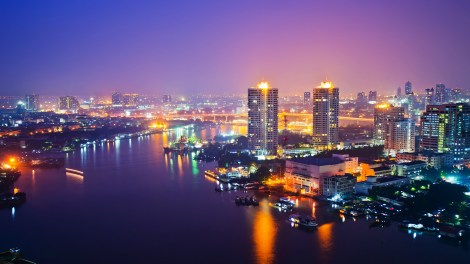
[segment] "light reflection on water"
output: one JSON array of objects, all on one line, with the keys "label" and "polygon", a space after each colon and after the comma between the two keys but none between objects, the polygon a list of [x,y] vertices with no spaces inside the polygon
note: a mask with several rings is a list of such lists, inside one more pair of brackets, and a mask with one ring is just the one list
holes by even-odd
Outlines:
[{"label": "light reflection on water", "polygon": [[274,257],[274,249],[276,237],[277,229],[275,221],[273,217],[267,200],[260,201],[259,209],[255,214],[253,224],[253,238],[255,255],[256,259],[256,263],[261,264],[266,264],[273,263]]}]

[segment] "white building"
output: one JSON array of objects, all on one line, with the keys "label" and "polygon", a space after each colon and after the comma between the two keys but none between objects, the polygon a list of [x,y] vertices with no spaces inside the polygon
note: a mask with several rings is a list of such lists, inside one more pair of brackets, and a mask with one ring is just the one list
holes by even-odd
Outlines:
[{"label": "white building", "polygon": [[260,82],[256,87],[248,89],[248,134],[250,151],[255,155],[277,155],[278,139],[278,88],[271,88],[267,82]]},{"label": "white building", "polygon": [[308,157],[304,158],[286,160],[286,170],[285,172],[286,184],[289,189],[312,195],[319,195],[323,194],[323,186],[324,178],[327,177],[339,175],[345,175],[345,162],[337,158],[322,158]]},{"label": "white building", "polygon": [[339,88],[333,86],[332,82],[322,82],[321,85],[313,89],[313,97],[312,101],[313,109],[313,144],[316,148],[323,149],[328,149],[335,148],[338,143],[338,126],[339,104]]}]

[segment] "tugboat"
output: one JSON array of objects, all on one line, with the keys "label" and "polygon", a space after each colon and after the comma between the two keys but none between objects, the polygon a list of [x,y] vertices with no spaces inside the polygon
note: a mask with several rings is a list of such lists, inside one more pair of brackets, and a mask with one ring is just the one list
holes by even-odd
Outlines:
[{"label": "tugboat", "polygon": [[297,225],[300,227],[309,228],[314,228],[318,226],[318,225],[315,220],[315,219],[309,216],[305,216],[298,214],[293,214],[289,216],[288,221],[294,225],[294,226]]}]

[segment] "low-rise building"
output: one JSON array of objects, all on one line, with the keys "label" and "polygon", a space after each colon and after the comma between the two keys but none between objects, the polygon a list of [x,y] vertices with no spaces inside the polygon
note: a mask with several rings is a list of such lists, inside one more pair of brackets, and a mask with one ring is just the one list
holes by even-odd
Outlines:
[{"label": "low-rise building", "polygon": [[412,178],[419,176],[421,173],[422,169],[426,167],[427,163],[423,161],[419,160],[415,160],[410,162],[400,163],[396,165],[396,175],[403,177],[407,177]]},{"label": "low-rise building", "polygon": [[333,154],[332,157],[334,158],[338,158],[344,161],[345,163],[345,173],[353,174],[359,171],[359,168],[358,157],[350,157],[349,154]]},{"label": "low-rise building", "polygon": [[347,174],[343,176],[335,176],[325,177],[323,183],[323,194],[324,196],[328,196],[330,197],[338,195],[342,197],[350,195],[354,193],[354,187],[356,182],[356,178],[350,174]]},{"label": "low-rise building", "polygon": [[285,171],[286,187],[291,190],[296,191],[300,191],[301,193],[313,195],[319,195],[323,194],[323,179],[330,176],[343,175],[345,174],[345,163],[341,159],[335,158],[325,158],[308,157],[304,158],[286,160],[286,167]]},{"label": "low-rise building", "polygon": [[355,188],[356,193],[359,194],[363,194],[367,195],[372,188],[377,187],[392,186],[392,185],[396,186],[400,186],[411,183],[410,182],[410,178],[403,177],[389,176],[379,177],[373,176],[369,176],[366,181],[356,183]]}]

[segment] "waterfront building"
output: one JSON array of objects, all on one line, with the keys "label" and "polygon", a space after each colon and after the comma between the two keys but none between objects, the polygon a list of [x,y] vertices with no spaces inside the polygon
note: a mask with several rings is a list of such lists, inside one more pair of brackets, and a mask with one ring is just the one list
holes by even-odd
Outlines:
[{"label": "waterfront building", "polygon": [[427,150],[442,153],[448,152],[453,153],[454,163],[460,163],[470,156],[470,105],[465,103],[454,104],[429,105],[423,113],[421,119],[420,144],[420,150]]},{"label": "waterfront building", "polygon": [[58,101],[59,106],[59,110],[68,111],[76,111],[79,107],[80,104],[79,103],[78,99],[74,96],[62,96],[60,97],[59,98],[59,103]]},{"label": "waterfront building", "polygon": [[269,86],[268,82],[263,81],[258,84],[257,87],[248,88],[248,132],[249,148],[252,154],[259,156],[264,155],[276,155],[278,146],[278,89]]},{"label": "waterfront building", "polygon": [[396,171],[395,175],[399,176],[404,177],[414,178],[420,175],[423,168],[424,168],[429,165],[424,161],[419,160],[415,160],[415,161],[400,163],[395,165]]},{"label": "waterfront building", "polygon": [[33,111],[38,111],[40,108],[39,100],[39,96],[35,94],[30,94],[32,95],[26,95],[25,98],[25,102],[24,100],[26,110]]},{"label": "waterfront building", "polygon": [[305,194],[314,195],[319,195],[323,194],[323,181],[325,177],[345,175],[345,162],[338,158],[327,158],[307,157],[305,158],[299,158],[286,160],[285,176],[287,188],[294,191],[298,191]]},{"label": "waterfront building", "polygon": [[409,81],[408,80],[405,84],[405,94],[408,95],[413,93],[412,88],[412,83]]},{"label": "waterfront building", "polygon": [[356,183],[356,178],[350,174],[346,174],[343,176],[333,176],[325,177],[323,181],[323,191],[322,195],[330,197],[337,196],[343,197],[351,195],[354,193],[354,187]]},{"label": "waterfront building", "polygon": [[377,105],[374,109],[374,131],[373,136],[374,140],[374,144],[380,145],[385,144],[385,139],[386,141],[388,130],[389,132],[388,125],[392,122],[404,120],[405,113],[404,112],[404,107],[396,107],[390,104],[386,103],[382,103]]},{"label": "waterfront building", "polygon": [[322,82],[321,85],[313,89],[313,138],[312,138],[314,147],[321,149],[330,149],[335,148],[338,143],[338,126],[339,104],[339,88],[333,86],[332,82]]},{"label": "waterfront building", "polygon": [[375,187],[394,186],[401,186],[406,185],[410,183],[410,178],[404,177],[388,176],[382,177],[370,176],[364,181],[356,183],[355,188],[355,192],[358,194],[363,194],[368,195],[369,191],[373,188]]}]

